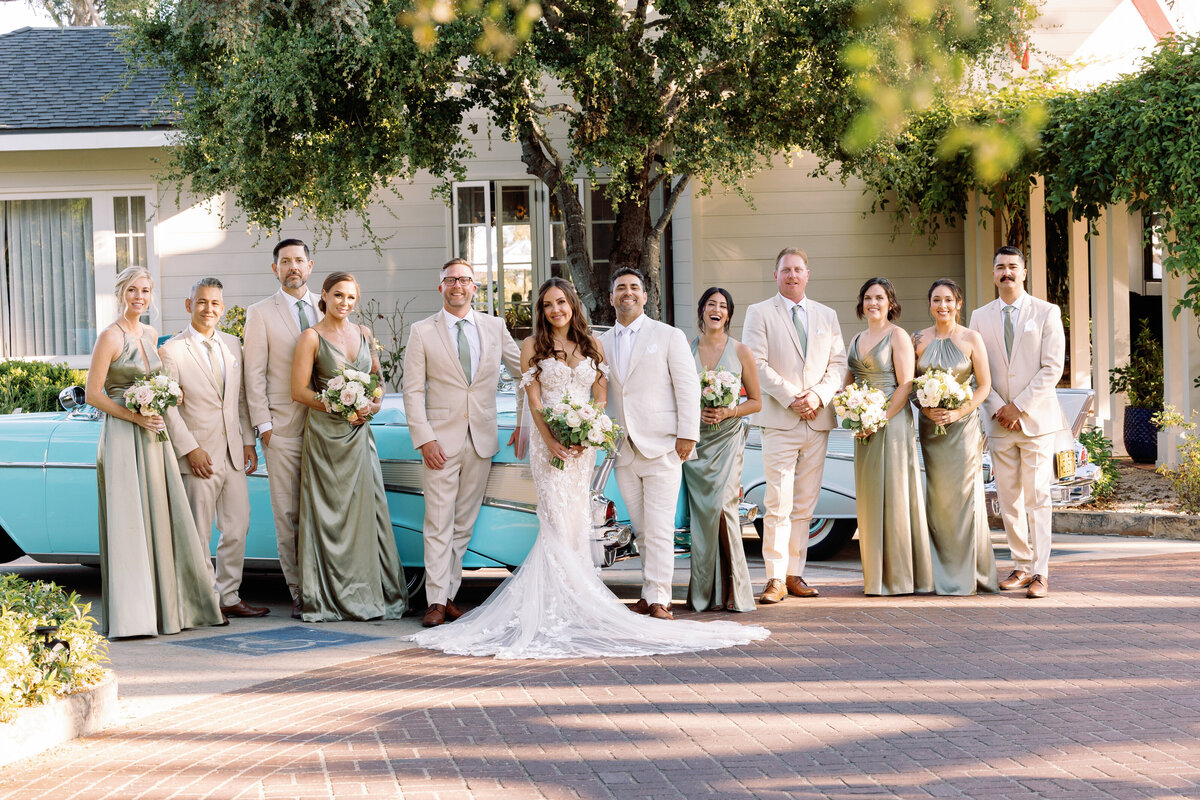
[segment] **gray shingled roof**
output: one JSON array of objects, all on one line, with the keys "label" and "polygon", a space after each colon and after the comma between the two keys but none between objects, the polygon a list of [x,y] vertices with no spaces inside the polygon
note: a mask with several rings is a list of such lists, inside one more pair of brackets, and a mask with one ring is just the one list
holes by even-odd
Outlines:
[{"label": "gray shingled roof", "polygon": [[126,62],[117,45],[118,32],[111,28],[23,28],[0,36],[0,134],[61,131],[141,129],[153,123],[156,116],[154,100],[166,80],[162,72],[140,72],[127,88],[121,88],[126,80]]}]

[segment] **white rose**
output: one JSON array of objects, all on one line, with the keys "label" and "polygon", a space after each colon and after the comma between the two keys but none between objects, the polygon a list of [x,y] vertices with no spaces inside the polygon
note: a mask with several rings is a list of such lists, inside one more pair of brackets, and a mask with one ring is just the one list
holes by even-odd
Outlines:
[{"label": "white rose", "polygon": [[590,405],[584,405],[579,408],[577,412],[580,418],[585,421],[591,421],[596,419],[597,413],[596,409]]},{"label": "white rose", "polygon": [[589,442],[596,445],[599,445],[603,443],[605,438],[604,433],[598,426],[592,426],[589,430],[586,437]]},{"label": "white rose", "polygon": [[346,385],[346,381],[344,377],[340,375],[333,377],[328,383],[326,388],[336,391],[341,389]]},{"label": "white rose", "polygon": [[576,428],[580,426],[581,420],[579,414],[574,410],[569,410],[565,416],[565,421],[568,426],[572,428]]},{"label": "white rose", "polygon": [[360,397],[359,391],[353,384],[349,384],[340,391],[338,398],[341,403],[346,406],[355,406]]},{"label": "white rose", "polygon": [[613,426],[612,420],[606,415],[600,415],[597,421],[597,424],[600,429],[605,432],[611,431]]}]

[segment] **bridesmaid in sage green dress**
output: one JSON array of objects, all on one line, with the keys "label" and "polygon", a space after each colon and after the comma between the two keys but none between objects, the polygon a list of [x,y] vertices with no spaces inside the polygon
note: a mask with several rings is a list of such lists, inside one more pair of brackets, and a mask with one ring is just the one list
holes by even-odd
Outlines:
[{"label": "bridesmaid in sage green dress", "polygon": [[[930,313],[936,324],[914,334],[917,376],[936,368],[952,373],[958,381],[974,388],[968,403],[957,409],[920,409],[919,435],[924,455],[926,478],[926,506],[932,546],[934,587],[938,595],[962,595],[998,591],[996,568],[985,507],[982,473],[982,432],[977,409],[992,389],[986,349],[978,332],[957,323],[963,300],[961,289],[950,279],[940,279],[929,290]],[[947,429],[943,435],[935,432],[939,423]]]},{"label": "bridesmaid in sage green dress", "polygon": [[379,366],[372,351],[370,330],[349,321],[359,295],[358,283],[350,273],[336,271],[325,280],[319,304],[325,318],[303,332],[297,342],[292,373],[292,399],[309,407],[302,446],[298,551],[302,619],[309,622],[400,618],[407,607],[407,591],[391,525],[377,451],[370,426],[364,423],[381,408],[382,399],[372,399],[366,413],[359,412],[352,421],[328,412],[314,396],[345,368],[378,374]]},{"label": "bridesmaid in sage green dress", "polygon": [[98,516],[102,593],[102,632],[111,638],[173,634],[189,628],[227,624],[220,610],[210,567],[204,563],[209,557],[201,545],[171,442],[157,440],[157,434],[166,430],[162,416],[145,416],[126,407],[122,393],[136,381],[161,370],[154,329],[139,320],[149,310],[154,284],[146,268],[130,267],[118,274],[115,292],[123,309],[117,322],[100,333],[92,357],[86,385],[87,402],[105,414],[97,454]]},{"label": "bridesmaid in sage green dress", "polygon": [[908,403],[913,378],[914,354],[910,337],[891,321],[901,313],[892,284],[885,278],[871,278],[859,291],[857,315],[868,320],[868,328],[853,339],[847,356],[850,373],[846,381],[867,384],[889,396],[886,425],[868,437],[856,439],[854,460],[857,516],[865,595],[894,595],[933,591],[929,538],[913,422]]},{"label": "bridesmaid in sage green dress", "polygon": [[713,286],[705,291],[698,304],[700,334],[691,344],[698,371],[724,370],[738,376],[746,392],[746,399],[729,407],[702,408],[700,438],[696,447],[696,458],[683,463],[690,515],[691,545],[688,605],[695,610],[748,612],[755,609],[754,595],[742,542],[738,508],[746,431],[742,418],[761,409],[759,381],[753,356],[748,348],[728,335],[735,304],[728,292]]}]

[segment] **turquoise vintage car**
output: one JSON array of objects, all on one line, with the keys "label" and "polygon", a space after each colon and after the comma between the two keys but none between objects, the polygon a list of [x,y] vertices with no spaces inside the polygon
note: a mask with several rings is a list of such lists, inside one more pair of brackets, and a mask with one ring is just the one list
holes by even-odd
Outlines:
[{"label": "turquoise vintage car", "polygon": [[[102,413],[83,403],[82,391],[72,386],[60,398],[68,410],[59,413],[0,415],[0,564],[27,554],[38,561],[98,564],[97,503],[95,464]],[[530,467],[515,458],[511,447],[505,446],[494,460],[476,530],[464,559],[464,569],[519,566],[531,548],[537,534],[536,501]],[[388,395],[381,411],[371,422],[380,458],[393,529],[410,590],[415,591],[424,581],[422,533],[424,506],[421,487],[422,456],[412,447],[400,395]],[[259,468],[249,479],[251,518],[245,561],[248,567],[278,568],[278,560],[265,463],[260,451]],[[618,506],[599,490],[592,494],[593,557],[597,564],[608,564],[634,552],[630,527],[618,521]],[[501,394],[501,437],[504,442],[515,423],[513,396]],[[612,462],[599,458],[593,485],[603,490],[611,479]]]}]

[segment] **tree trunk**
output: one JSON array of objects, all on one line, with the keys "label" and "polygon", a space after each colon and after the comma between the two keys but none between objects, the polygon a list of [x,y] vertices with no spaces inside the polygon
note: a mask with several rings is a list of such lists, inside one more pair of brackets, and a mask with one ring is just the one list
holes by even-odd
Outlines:
[{"label": "tree trunk", "polygon": [[657,298],[661,296],[659,263],[656,255],[652,261],[647,259],[647,240],[653,235],[648,192],[643,192],[623,200],[617,207],[613,233],[614,237],[613,249],[610,258],[610,275],[617,270],[627,266],[639,269],[645,277],[646,289],[649,296],[645,310],[646,314],[652,318],[659,318]]}]

